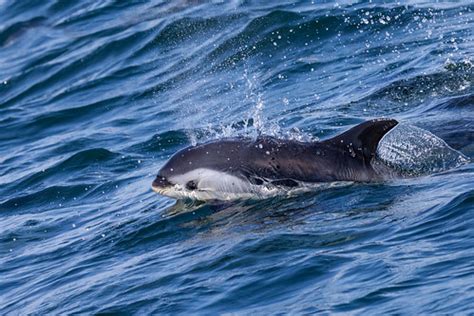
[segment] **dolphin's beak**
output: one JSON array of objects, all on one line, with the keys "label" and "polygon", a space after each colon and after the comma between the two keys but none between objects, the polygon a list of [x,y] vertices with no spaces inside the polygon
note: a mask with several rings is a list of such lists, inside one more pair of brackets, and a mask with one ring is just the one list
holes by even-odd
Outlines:
[{"label": "dolphin's beak", "polygon": [[152,184],[152,189],[157,192],[158,192],[173,185],[173,184],[169,182],[166,178],[167,177],[161,176],[159,173],[158,175],[155,179]]}]

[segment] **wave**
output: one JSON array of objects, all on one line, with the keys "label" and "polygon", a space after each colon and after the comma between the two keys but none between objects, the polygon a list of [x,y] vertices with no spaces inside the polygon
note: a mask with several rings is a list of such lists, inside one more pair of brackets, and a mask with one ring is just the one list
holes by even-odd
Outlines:
[{"label": "wave", "polygon": [[[466,3],[409,4],[259,3],[232,1],[209,4],[203,1],[143,2],[46,0],[33,2],[0,0],[0,207],[3,229],[0,235],[1,275],[0,285],[1,313],[57,314],[114,312],[156,314],[196,311],[203,313],[329,313],[362,311],[417,314],[427,310],[434,313],[473,310],[469,277],[472,272],[471,237],[472,163],[434,175],[372,184],[357,184],[284,198],[228,203],[180,203],[154,194],[150,188],[156,171],[172,153],[185,146],[217,138],[268,134],[285,138],[310,140],[328,137],[370,118],[386,116],[430,131],[472,158],[474,151],[472,136],[472,21],[474,5]],[[445,151],[416,150],[419,133],[408,139],[409,152],[430,159],[421,169],[453,164]],[[403,303],[415,296],[419,299],[408,307]]]}]

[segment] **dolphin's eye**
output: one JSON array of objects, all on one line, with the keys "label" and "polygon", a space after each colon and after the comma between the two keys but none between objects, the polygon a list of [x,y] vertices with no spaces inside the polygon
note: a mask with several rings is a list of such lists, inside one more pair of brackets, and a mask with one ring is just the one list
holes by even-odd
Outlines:
[{"label": "dolphin's eye", "polygon": [[194,190],[197,189],[197,185],[192,179],[190,182],[189,180],[186,184],[186,189],[190,190]]}]

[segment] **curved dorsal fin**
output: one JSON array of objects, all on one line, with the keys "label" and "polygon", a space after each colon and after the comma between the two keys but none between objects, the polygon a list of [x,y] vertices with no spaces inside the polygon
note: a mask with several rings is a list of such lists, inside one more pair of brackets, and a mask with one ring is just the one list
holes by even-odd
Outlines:
[{"label": "curved dorsal fin", "polygon": [[352,150],[355,155],[362,155],[364,161],[369,162],[375,155],[379,141],[389,131],[399,123],[393,119],[375,119],[367,121],[356,126],[337,136],[323,142],[326,144],[342,148],[345,152]]}]

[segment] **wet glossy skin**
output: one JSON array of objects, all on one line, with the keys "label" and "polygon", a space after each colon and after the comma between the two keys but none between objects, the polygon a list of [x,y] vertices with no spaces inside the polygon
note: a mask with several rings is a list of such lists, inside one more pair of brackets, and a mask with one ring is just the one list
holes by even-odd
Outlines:
[{"label": "wet glossy skin", "polygon": [[[323,142],[307,143],[289,140],[283,140],[270,137],[261,137],[255,140],[247,139],[226,139],[186,148],[178,152],[162,167],[153,183],[153,188],[166,188],[178,184],[172,180],[178,178],[183,179],[182,175],[188,175],[197,169],[214,171],[224,175],[230,175],[248,182],[254,185],[261,185],[269,183],[280,186],[298,186],[297,182],[313,183],[343,181],[374,181],[384,179],[383,175],[379,174],[371,165],[378,142],[382,136],[398,123],[393,120],[374,120],[360,124],[340,135]],[[191,191],[199,186],[199,176],[195,178],[186,178],[186,183],[178,183]]]}]

